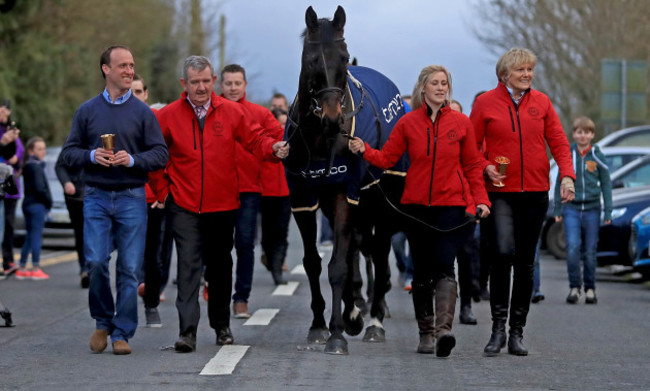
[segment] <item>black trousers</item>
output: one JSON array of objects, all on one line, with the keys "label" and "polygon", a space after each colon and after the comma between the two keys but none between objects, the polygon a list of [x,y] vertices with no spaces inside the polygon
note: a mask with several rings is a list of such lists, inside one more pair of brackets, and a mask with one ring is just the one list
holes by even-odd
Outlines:
[{"label": "black trousers", "polygon": [[208,303],[208,314],[210,325],[213,329],[229,326],[230,322],[230,315],[229,310],[232,288],[232,274],[233,262],[231,254],[233,247],[234,226],[237,215],[237,210],[197,214],[177,206],[171,198],[165,207],[169,209],[170,223],[172,227],[172,234],[176,244],[178,257],[177,276],[178,289],[176,303],[179,316],[180,330],[179,335],[196,335],[200,315],[199,296],[203,266],[205,265],[205,277],[208,284],[208,291],[210,299]]},{"label": "black trousers", "polygon": [[403,209],[410,215],[418,218],[423,222],[409,221],[406,231],[411,251],[414,267],[413,284],[434,285],[442,278],[451,278],[455,280],[454,263],[463,239],[467,236],[469,228],[463,207],[430,207],[419,205],[403,205]]},{"label": "black trousers", "polygon": [[289,197],[276,197],[262,196],[260,205],[261,219],[261,245],[268,261],[268,270],[274,270],[273,266],[277,264],[281,266],[284,262],[288,245],[287,238],[291,212]]},{"label": "black trousers", "polygon": [[83,229],[83,199],[79,199],[65,196],[65,202],[74,232],[75,242],[75,249],[77,253],[80,273],[89,271],[86,268],[86,262],[84,252]]},{"label": "black trousers", "polygon": [[147,230],[144,259],[144,274],[145,292],[144,299],[145,307],[150,308],[156,308],[160,302],[161,287],[163,282],[163,274],[166,268],[168,269],[171,257],[172,245],[171,232],[171,228],[168,222],[166,209],[152,208],[148,204],[148,211]]},{"label": "black trousers", "polygon": [[464,229],[465,235],[462,240],[462,244],[457,255],[458,269],[458,282],[460,290],[459,294],[461,306],[471,305],[471,299],[473,295],[478,295],[480,291],[479,276],[480,265],[479,242],[477,238],[475,238],[474,233],[477,224],[473,221],[468,224],[466,229]]},{"label": "black trousers", "polygon": [[[490,264],[490,302],[493,321],[504,323],[508,316],[508,308],[510,312],[510,328],[521,328],[525,327],[533,286],[533,277],[536,246],[548,204],[548,194],[544,192],[524,192],[522,193],[490,193],[489,197],[492,204],[491,214],[481,225],[482,242],[488,243],[487,253]],[[512,293],[510,289],[512,281]]]},{"label": "black trousers", "polygon": [[15,215],[16,207],[18,200],[11,198],[4,198],[5,216],[5,226],[3,239],[2,244],[2,250],[3,260],[7,260],[4,262],[13,262],[14,258],[13,251],[14,234],[15,220]]}]

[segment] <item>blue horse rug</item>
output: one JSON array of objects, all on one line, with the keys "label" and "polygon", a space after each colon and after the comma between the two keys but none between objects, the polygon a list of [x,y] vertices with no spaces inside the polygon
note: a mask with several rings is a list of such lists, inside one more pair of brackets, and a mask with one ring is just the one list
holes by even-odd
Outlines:
[{"label": "blue horse rug", "polygon": [[[398,89],[392,81],[379,72],[370,68],[357,66],[348,66],[348,80],[346,93],[352,106],[345,108],[353,113],[350,135],[359,137],[374,148],[380,149],[387,140],[395,124],[405,113],[405,106]],[[289,160],[285,161],[286,175],[290,190],[292,211],[312,211],[318,209],[317,188],[334,184],[347,184],[347,198],[349,203],[358,204],[360,190],[377,182],[382,174],[382,170],[371,166],[359,155],[348,157],[336,155],[331,166],[327,160],[311,160],[307,166],[294,167]],[[408,157],[406,153],[396,165],[387,171],[404,176],[409,165]],[[285,140],[289,140],[292,121],[288,121],[285,131]]]}]

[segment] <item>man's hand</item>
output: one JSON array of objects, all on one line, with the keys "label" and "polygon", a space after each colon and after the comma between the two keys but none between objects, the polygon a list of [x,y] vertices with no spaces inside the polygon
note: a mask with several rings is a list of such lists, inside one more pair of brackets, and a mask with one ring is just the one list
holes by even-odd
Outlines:
[{"label": "man's hand", "polygon": [[562,216],[555,216],[555,222],[560,222],[564,219],[563,218]]},{"label": "man's hand", "polygon": [[67,195],[72,195],[76,194],[76,189],[73,183],[71,182],[66,182],[64,185],[64,193]]},{"label": "man's hand", "polygon": [[111,166],[111,162],[114,157],[114,154],[112,150],[106,150],[100,147],[100,148],[95,149],[95,155],[94,155],[96,163],[105,167],[109,167]]},{"label": "man's hand", "polygon": [[496,183],[502,183],[506,176],[505,174],[500,174],[497,169],[495,165],[489,165],[484,169],[484,173],[487,174],[487,175],[491,182]]},{"label": "man's hand", "polygon": [[358,137],[354,137],[353,139],[349,141],[349,147],[350,151],[356,154],[357,153],[365,153],[365,144],[363,140]]},{"label": "man's hand", "polygon": [[279,159],[283,159],[287,157],[289,153],[290,147],[288,143],[284,141],[280,141],[273,144],[272,148],[275,156],[279,158]]},{"label": "man's hand", "polygon": [[574,180],[569,177],[563,177],[561,183],[561,188],[560,188],[562,203],[573,201],[575,197],[575,191]]},{"label": "man's hand", "polygon": [[160,201],[156,201],[149,207],[152,209],[158,208],[159,209],[164,209],[164,203],[158,202]]},{"label": "man's hand", "polygon": [[121,165],[125,166],[129,166],[130,162],[130,156],[126,151],[122,150],[120,150],[115,154],[113,159],[112,161],[112,165],[117,166]]}]

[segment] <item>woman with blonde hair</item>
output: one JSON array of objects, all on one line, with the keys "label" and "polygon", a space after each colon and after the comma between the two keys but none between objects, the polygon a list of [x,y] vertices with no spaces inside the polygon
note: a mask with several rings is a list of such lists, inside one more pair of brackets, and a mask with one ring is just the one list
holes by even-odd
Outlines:
[{"label": "woman with blonde hair", "polygon": [[[506,344],[505,325],[510,311],[509,324],[508,353],[525,357],[529,353],[522,342],[533,286],[533,275],[536,246],[548,204],[549,176],[549,162],[546,152],[547,143],[559,167],[562,180],[561,196],[564,203],[573,199],[573,182],[575,178],[571,162],[569,144],[558,117],[549,98],[542,93],[531,88],[537,58],[530,50],[522,48],[512,48],[497,61],[496,70],[498,85],[494,89],[476,97],[470,117],[476,133],[476,142],[479,148],[483,147],[485,157],[491,164],[485,168],[485,173],[489,179],[486,186],[492,205],[492,213],[487,220],[481,223],[481,244],[489,244],[482,254],[488,255],[490,266],[490,302],[493,325],[491,337],[484,350],[486,356],[495,356]],[[512,272],[512,294],[510,289]],[[503,170],[498,172],[497,165]]]},{"label": "woman with blonde hair", "polygon": [[[461,243],[469,233],[469,221],[466,210],[473,215],[478,211],[483,217],[489,214],[489,201],[483,184],[482,171],[487,164],[478,151],[471,124],[466,116],[449,108],[448,103],[451,98],[451,75],[445,67],[432,64],[421,71],[412,95],[412,110],[399,120],[386,143],[380,151],[374,149],[357,137],[350,141],[350,150],[355,153],[360,152],[370,164],[385,170],[397,162],[403,154],[408,152],[411,164],[407,172],[405,187],[401,201],[401,209],[409,216],[406,231],[410,246],[414,267],[412,290],[413,302],[420,335],[419,353],[431,354],[435,352],[438,357],[447,357],[457,342],[451,331],[457,297],[457,285],[454,272],[454,262]],[[435,325],[434,320],[434,296],[435,300]]]}]

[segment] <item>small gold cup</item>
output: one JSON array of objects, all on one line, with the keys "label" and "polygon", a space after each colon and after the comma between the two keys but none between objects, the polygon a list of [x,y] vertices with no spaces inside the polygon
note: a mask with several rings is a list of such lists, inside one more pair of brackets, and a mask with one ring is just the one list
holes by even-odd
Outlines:
[{"label": "small gold cup", "polygon": [[[510,162],[510,159],[506,157],[502,156],[498,156],[494,159],[497,164],[497,169],[500,174],[505,174],[506,172],[507,167]],[[491,183],[496,187],[503,187],[505,186],[502,181],[497,183]]]},{"label": "small gold cup", "polygon": [[101,134],[101,139],[103,147],[103,149],[112,151],[114,148],[114,139],[115,135],[113,134],[103,134],[102,136]]}]

